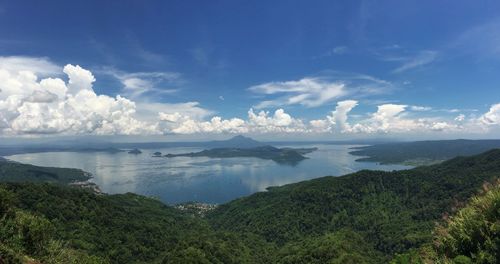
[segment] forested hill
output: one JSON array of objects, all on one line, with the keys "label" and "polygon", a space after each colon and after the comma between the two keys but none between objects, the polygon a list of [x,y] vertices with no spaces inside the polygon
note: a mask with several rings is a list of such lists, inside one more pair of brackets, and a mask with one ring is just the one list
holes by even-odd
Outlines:
[{"label": "forested hill", "polygon": [[422,247],[397,256],[392,261],[393,264],[417,263],[499,263],[500,255],[500,181],[492,184],[485,184],[481,194],[471,199],[467,205],[454,214],[446,218],[446,220],[435,228],[433,240],[432,244],[423,245]]},{"label": "forested hill", "polygon": [[80,264],[117,263],[270,263],[272,254],[267,251],[272,248],[259,237],[249,235],[243,236],[233,233],[215,231],[202,219],[185,214],[154,199],[129,193],[118,195],[100,195],[85,189],[66,187],[62,185],[23,183],[0,183],[0,263],[76,263]]},{"label": "forested hill", "polygon": [[426,141],[404,142],[385,143],[362,147],[358,147],[349,153],[359,156],[364,156],[357,161],[368,161],[384,163],[403,163],[413,165],[420,165],[440,162],[458,156],[467,156],[476,155],[495,148],[500,148],[500,140],[469,140],[460,139],[456,140],[444,140]]},{"label": "forested hill", "polygon": [[441,223],[444,215],[459,207],[481,188],[485,181],[492,181],[500,176],[500,150],[493,150],[476,156],[455,158],[437,165],[393,172],[364,171],[340,177],[326,177],[274,188],[222,205],[204,218],[194,216],[163,204],[157,200],[134,194],[110,195],[97,194],[88,190],[47,183],[0,183],[0,263],[385,263],[397,256],[402,261],[420,247],[430,242],[436,222]]},{"label": "forested hill", "polygon": [[79,169],[47,167],[43,167],[20,163],[7,160],[0,157],[0,182],[50,182],[60,184],[68,184],[74,182],[90,180],[91,175],[88,173]]},{"label": "forested hill", "polygon": [[279,187],[270,188],[268,192],[257,193],[248,197],[239,199],[221,206],[209,215],[210,222],[217,228],[235,232],[251,232],[262,236],[268,241],[274,242],[283,247],[281,253],[283,257],[291,258],[290,263],[299,263],[314,255],[327,254],[325,249],[307,248],[314,240],[322,240],[348,230],[356,234],[350,237],[360,237],[370,249],[371,256],[382,256],[377,262],[389,259],[395,254],[420,245],[430,240],[435,221],[439,221],[444,213],[449,211],[475,193],[485,181],[491,181],[500,176],[500,150],[493,150],[473,157],[458,157],[438,165],[423,167],[402,171],[387,172],[367,170],[341,177],[326,177]]}]

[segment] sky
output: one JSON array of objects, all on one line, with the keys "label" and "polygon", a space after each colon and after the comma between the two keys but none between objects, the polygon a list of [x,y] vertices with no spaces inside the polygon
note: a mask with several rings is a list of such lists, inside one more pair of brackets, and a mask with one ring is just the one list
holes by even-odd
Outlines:
[{"label": "sky", "polygon": [[242,133],[263,139],[309,139],[334,140],[370,138],[420,139],[463,138],[497,138],[500,133],[500,3],[496,1],[176,1],[0,1],[0,137],[30,139],[74,136],[166,140],[220,138]]}]

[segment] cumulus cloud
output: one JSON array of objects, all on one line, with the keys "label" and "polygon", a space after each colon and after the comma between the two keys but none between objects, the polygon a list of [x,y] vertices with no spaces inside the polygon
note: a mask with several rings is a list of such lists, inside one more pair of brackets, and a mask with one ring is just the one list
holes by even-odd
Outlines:
[{"label": "cumulus cloud", "polygon": [[317,107],[344,97],[350,95],[366,96],[385,92],[392,86],[389,82],[365,75],[355,74],[351,74],[329,73],[328,76],[320,77],[306,77],[299,80],[276,82],[270,82],[250,87],[248,90],[259,95],[267,97],[272,96],[272,99],[266,99],[257,104],[255,108],[259,109],[287,105],[301,105],[307,107]]},{"label": "cumulus cloud", "polygon": [[62,72],[68,76],[68,83],[59,78],[45,78],[39,81],[36,73],[43,74],[51,72],[46,69],[40,70],[28,65],[32,62],[39,66],[54,70],[60,68],[46,59],[28,58],[15,58],[1,64],[0,75],[0,113],[1,133],[5,135],[36,134],[125,134],[123,135],[157,133],[156,124],[145,123],[134,118],[136,107],[134,102],[120,96],[112,97],[104,95],[97,95],[94,91],[92,86],[95,79],[91,72],[77,65],[68,64],[64,67]]},{"label": "cumulus cloud", "polygon": [[408,105],[396,104],[384,104],[377,106],[377,110],[366,118],[353,123],[348,122],[349,114],[353,108],[357,106],[359,102],[352,100],[338,102],[336,109],[327,115],[325,119],[314,120],[310,121],[311,131],[320,132],[345,133],[368,134],[407,133],[445,132],[459,132],[463,128],[458,120],[446,120],[434,117],[410,117],[408,109],[414,111]]},{"label": "cumulus cloud", "polygon": [[198,121],[191,119],[188,117],[182,117],[180,122],[169,130],[172,133],[182,134],[205,133],[247,133],[248,131],[245,125],[245,121],[241,119],[237,118],[227,119],[223,119],[219,116],[215,116],[210,119],[210,121]]},{"label": "cumulus cloud", "polygon": [[224,119],[218,116],[212,117],[209,121],[197,120],[189,116],[177,112],[173,113],[159,113],[159,118],[163,122],[163,128],[172,133],[187,134],[202,133],[284,133],[306,132],[307,128],[301,121],[292,117],[282,109],[278,109],[272,114],[267,111],[261,111],[256,114],[252,108],[248,112],[248,119],[244,120],[239,118]]},{"label": "cumulus cloud", "polygon": [[348,100],[339,102],[338,101],[335,111],[332,112],[330,116],[327,116],[327,118],[331,124],[337,126],[338,130],[342,132],[350,132],[352,128],[351,127],[349,123],[347,122],[348,116],[347,116],[350,111],[359,104],[358,103],[358,102],[354,100]]},{"label": "cumulus cloud", "polygon": [[[46,59],[36,59],[30,58],[24,63],[20,57],[4,59],[0,72],[0,135],[66,134],[117,135],[178,134],[211,133],[330,133],[357,134],[416,133],[485,133],[500,126],[500,103],[492,105],[483,115],[460,115],[452,117],[423,116],[437,113],[434,108],[418,106],[409,106],[404,104],[380,103],[375,111],[361,115],[350,114],[360,103],[356,100],[345,100],[337,101],[335,109],[322,118],[308,121],[291,115],[282,108],[271,111],[249,109],[246,117],[222,117],[200,106],[199,102],[163,103],[144,101],[134,101],[120,95],[115,96],[99,95],[94,90],[95,77],[91,72],[77,65],[68,64],[64,67],[59,67]],[[306,78],[295,82],[271,83],[254,87],[252,91],[268,95],[280,94],[277,100],[309,106],[333,100],[342,94],[349,94],[348,83],[327,82],[323,79]],[[33,66],[28,63],[33,62],[53,70],[55,77],[43,76],[50,72]],[[165,76],[159,73],[128,75],[128,79],[157,76]],[[370,80],[371,83],[385,84],[378,80]],[[357,89],[370,90],[371,85],[366,87]],[[133,83],[129,87],[140,87]],[[367,81],[371,77],[364,77]]]},{"label": "cumulus cloud", "polygon": [[500,102],[499,104],[495,104],[491,106],[488,112],[483,115],[479,118],[480,122],[481,122],[486,125],[499,125],[500,123]]},{"label": "cumulus cloud", "polygon": [[68,75],[69,81],[67,86],[70,94],[77,94],[81,90],[92,90],[92,83],[95,82],[95,78],[91,72],[87,70],[82,68],[78,65],[74,66],[74,65],[69,64],[64,67],[63,72]]},{"label": "cumulus cloud", "polygon": [[370,133],[417,133],[435,131],[445,131],[449,132],[456,131],[459,127],[451,122],[434,118],[416,117],[413,118],[408,116],[408,105],[394,104],[384,104],[377,107],[377,111],[372,114],[370,118],[361,122],[354,127],[355,132]]},{"label": "cumulus cloud", "polygon": [[276,132],[305,132],[306,129],[302,121],[294,118],[282,109],[277,109],[272,115],[267,111],[261,111],[256,114],[251,108],[248,112],[248,122],[250,126],[252,131],[263,133]]},{"label": "cumulus cloud", "polygon": [[313,131],[320,132],[332,131],[333,130],[343,133],[350,132],[352,131],[352,127],[348,122],[348,114],[352,109],[358,105],[358,102],[354,100],[347,100],[338,102],[336,107],[334,111],[333,111],[327,116],[325,120],[311,120],[310,123]]}]

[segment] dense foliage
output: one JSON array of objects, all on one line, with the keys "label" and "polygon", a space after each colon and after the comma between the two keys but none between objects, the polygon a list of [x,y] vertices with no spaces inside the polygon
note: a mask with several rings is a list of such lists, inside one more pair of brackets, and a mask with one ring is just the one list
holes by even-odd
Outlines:
[{"label": "dense foliage", "polygon": [[446,160],[458,156],[467,156],[479,154],[494,148],[500,148],[500,140],[440,140],[436,141],[427,141],[405,142],[387,143],[355,148],[350,154],[366,157],[358,159],[361,161],[369,161],[385,163],[404,163],[414,165],[428,164],[433,162]]},{"label": "dense foliage", "polygon": [[500,263],[500,182],[496,182],[496,186],[491,187],[488,183],[484,185],[485,189],[484,194],[471,199],[467,205],[445,221],[435,229],[432,243],[424,245],[420,248],[397,256],[393,261],[394,264],[403,263]]},{"label": "dense foliage", "polygon": [[268,192],[258,193],[221,206],[208,216],[212,224],[217,228],[235,232],[252,232],[263,236],[266,240],[282,245],[307,238],[319,237],[346,228],[353,230],[362,236],[367,245],[372,245],[372,254],[381,253],[388,259],[394,254],[419,246],[431,239],[434,222],[440,219],[443,213],[449,211],[460,201],[464,201],[478,190],[485,181],[489,181],[499,176],[500,168],[500,150],[495,150],[469,158],[456,158],[441,164],[409,170],[389,172],[373,171],[364,171],[341,177],[326,177],[275,188],[270,188]]},{"label": "dense foliage", "polygon": [[[500,175],[500,150],[494,150],[472,157],[460,157],[436,165],[395,172],[363,171],[340,177],[326,177],[270,189],[220,206],[202,219],[163,204],[157,200],[134,194],[100,195],[84,189],[46,183],[0,183],[0,262],[12,263],[40,261],[44,263],[384,263],[394,258],[395,263],[424,263],[426,259],[446,262],[450,260],[487,262],[498,258],[498,220],[499,190],[474,200],[448,222],[442,222],[443,213],[451,212],[479,190],[485,181],[491,182]],[[433,234],[435,222],[441,222],[445,225]]]},{"label": "dense foliage", "polygon": [[[133,194],[115,195],[97,195],[89,191],[47,184],[11,184],[0,184],[0,199],[2,206],[1,228],[12,231],[3,231],[0,240],[2,258],[5,255],[15,257],[30,256],[40,260],[48,260],[53,252],[48,247],[63,245],[67,251],[90,256],[101,261],[116,263],[141,263],[148,262],[179,263],[183,259],[195,259],[200,263],[248,263],[267,262],[267,244],[253,236],[239,236],[226,232],[215,232],[200,219],[189,216],[156,200]],[[19,238],[19,232],[24,236]],[[20,227],[19,222],[24,223]]]},{"label": "dense foliage", "polygon": [[443,227],[437,230],[436,245],[438,253],[448,259],[467,258],[476,263],[492,263],[500,261],[500,187],[487,192],[484,196],[474,198],[466,207],[462,209],[454,216],[449,219]]},{"label": "dense foliage", "polygon": [[6,160],[0,158],[0,182],[49,182],[61,184],[67,184],[76,181],[85,181],[90,178],[90,174],[78,169],[63,168],[45,167],[36,166],[27,164],[23,164]]}]

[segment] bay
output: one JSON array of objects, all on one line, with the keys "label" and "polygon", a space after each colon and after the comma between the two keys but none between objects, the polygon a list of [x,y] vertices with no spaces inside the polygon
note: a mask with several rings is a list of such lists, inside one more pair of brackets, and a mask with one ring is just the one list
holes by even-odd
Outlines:
[{"label": "bay", "polygon": [[54,152],[32,153],[8,156],[7,158],[15,161],[42,166],[79,168],[93,174],[92,181],[96,183],[102,191],[110,194],[131,192],[143,195],[156,197],[166,203],[173,204],[191,201],[195,201],[207,203],[222,203],[260,191],[265,191],[267,187],[276,186],[302,181],[325,176],[339,176],[365,169],[390,171],[412,168],[404,165],[383,165],[376,163],[354,161],[360,157],[349,154],[350,148],[355,145],[341,145],[321,144],[301,145],[295,146],[290,145],[285,147],[318,147],[317,151],[307,154],[307,159],[294,166],[279,164],[271,160],[266,160],[255,158],[219,158],[197,157],[177,157],[173,158],[159,157],[152,157],[153,153],[159,151],[164,154],[194,152],[202,150],[201,148],[172,148],[142,149],[142,154],[135,155],[124,152],[113,153],[103,152]]}]

